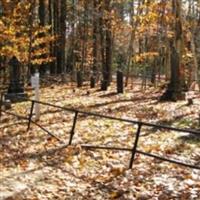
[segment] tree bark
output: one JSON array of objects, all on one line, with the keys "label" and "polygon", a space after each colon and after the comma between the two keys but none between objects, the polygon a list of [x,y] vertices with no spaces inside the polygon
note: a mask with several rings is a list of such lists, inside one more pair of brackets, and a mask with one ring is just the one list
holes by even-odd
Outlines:
[{"label": "tree bark", "polygon": [[174,101],[181,100],[185,98],[183,92],[185,88],[184,87],[184,71],[182,63],[181,65],[181,61],[183,46],[183,39],[181,15],[181,9],[182,9],[181,5],[181,0],[173,0],[172,3],[173,12],[175,20],[174,33],[175,34],[174,39],[170,44],[171,52],[171,63],[170,61],[171,69],[171,73],[170,82],[166,91],[161,98],[161,100],[170,100]]},{"label": "tree bark", "polygon": [[66,8],[67,10],[66,0],[61,0],[60,9],[61,14],[60,17],[60,52],[61,56],[60,67],[60,73],[66,72],[66,58],[65,60],[66,56],[66,20],[67,12]]},{"label": "tree bark", "polygon": [[[102,52],[102,60],[104,61],[103,66],[103,76],[102,85],[101,89],[103,90],[107,90],[108,85],[109,86],[111,79],[111,74],[112,56],[112,41],[111,24],[111,19],[109,15],[111,12],[110,2],[109,0],[105,0],[104,2],[105,8],[105,14],[104,18],[105,28],[105,58],[104,55],[104,50]],[[104,38],[103,36],[103,32],[101,32],[102,42],[103,42]],[[102,48],[104,49],[104,44],[102,43]]]},{"label": "tree bark", "polygon": [[92,85],[90,86],[95,87],[96,80],[97,76],[97,71],[98,55],[98,41],[97,39],[98,35],[97,37],[98,31],[98,25],[97,21],[98,23],[97,12],[98,14],[97,9],[97,4],[98,6],[97,0],[93,0],[93,11],[94,9],[93,14],[93,64],[92,73],[91,82],[94,82],[90,84]]}]

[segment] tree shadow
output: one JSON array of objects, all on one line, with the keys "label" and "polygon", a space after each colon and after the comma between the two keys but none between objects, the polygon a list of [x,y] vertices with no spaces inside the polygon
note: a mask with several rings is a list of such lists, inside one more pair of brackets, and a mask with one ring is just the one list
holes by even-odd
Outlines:
[{"label": "tree shadow", "polygon": [[106,97],[111,97],[119,94],[116,92],[111,92],[111,93],[100,95],[99,97],[103,98]]},{"label": "tree shadow", "polygon": [[181,136],[177,139],[183,140],[181,141],[186,142],[192,144],[200,143],[200,135],[188,134],[188,135]]},{"label": "tree shadow", "polygon": [[33,173],[33,172],[43,169],[44,166],[40,166],[33,169],[30,169],[22,172],[16,173],[11,174],[2,178],[0,178],[0,182],[2,182],[10,178],[12,178],[16,176],[21,176]]},{"label": "tree shadow", "polygon": [[[179,120],[182,119],[182,118],[187,116],[189,114],[183,114],[178,116],[177,116],[174,118],[170,120],[162,120],[158,121],[157,125],[158,124],[159,125],[172,126],[173,124],[174,123]],[[163,130],[164,129],[162,128],[157,127],[153,127],[152,126],[151,131],[155,132],[159,130]],[[164,130],[168,130],[166,129],[165,129]],[[189,135],[189,132],[188,133]]]},{"label": "tree shadow", "polygon": [[13,123],[11,124],[5,125],[1,127],[0,128],[1,129],[9,128],[13,126],[20,125],[24,125],[28,123],[26,122],[15,122],[17,123]]},{"label": "tree shadow", "polygon": [[57,147],[52,148],[47,150],[46,148],[45,150],[38,152],[37,150],[31,153],[22,153],[18,154],[17,152],[17,155],[13,153],[11,149],[10,155],[11,154],[12,154],[9,158],[9,160],[6,156],[6,158],[2,158],[1,160],[1,164],[8,164],[10,162],[18,163],[22,160],[29,159],[40,159],[44,156],[52,156],[57,152],[63,150],[63,149],[68,147],[68,144],[67,144],[65,145],[64,145]]},{"label": "tree shadow", "polygon": [[157,100],[157,97],[148,97],[138,96],[140,97],[136,97],[129,99],[123,99],[111,101],[102,103],[98,103],[93,105],[88,106],[88,108],[97,108],[103,106],[105,106],[118,103],[129,102],[134,102],[141,101],[145,102],[143,101],[151,99],[153,100]]}]

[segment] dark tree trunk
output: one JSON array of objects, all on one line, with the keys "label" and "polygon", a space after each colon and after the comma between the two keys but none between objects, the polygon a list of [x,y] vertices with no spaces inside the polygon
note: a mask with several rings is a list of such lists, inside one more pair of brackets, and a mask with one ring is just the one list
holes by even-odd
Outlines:
[{"label": "dark tree trunk", "polygon": [[[55,37],[59,34],[59,0],[57,1],[53,0],[55,1],[52,1],[53,5],[52,7],[53,7],[52,17],[53,25],[53,33]],[[54,74],[56,74],[58,70],[59,54],[59,46],[57,41],[56,40],[53,44],[53,55],[55,59],[55,60],[52,66],[51,71]]]},{"label": "dark tree trunk", "polygon": [[[63,70],[62,61],[63,52],[62,51],[63,44],[61,43],[63,42],[62,27],[63,24],[61,20],[62,9],[65,7],[61,4],[63,3],[62,0],[57,0],[56,2],[57,4],[56,9],[57,15],[56,13],[57,17],[57,34],[59,37],[57,43],[58,46],[57,47],[56,55],[57,65],[57,74],[61,74]],[[65,25],[64,26],[65,28]]]},{"label": "dark tree trunk", "polygon": [[39,22],[41,26],[45,26],[45,0],[39,0]]},{"label": "dark tree trunk", "polygon": [[161,100],[169,100],[176,101],[181,98],[180,94],[181,91],[180,84],[179,67],[180,63],[179,59],[179,55],[176,50],[174,46],[172,46],[171,49],[171,64],[170,62],[171,70],[171,77],[170,82],[167,88],[167,89],[161,98]]},{"label": "dark tree trunk", "polygon": [[30,15],[28,20],[29,24],[29,45],[28,49],[29,47],[28,56],[28,64],[27,79],[28,79],[27,82],[30,83],[31,71],[33,68],[31,61],[32,53],[33,48],[32,50],[33,36],[33,27],[34,17],[33,19],[34,14],[35,2],[36,4],[35,0],[32,0],[31,2],[30,11]]},{"label": "dark tree trunk", "polygon": [[67,15],[66,8],[66,0],[61,0],[60,9],[61,13],[60,20],[60,36],[61,34],[60,41],[61,42],[60,49],[61,58],[60,65],[60,73],[65,72],[66,72],[66,65],[65,56],[66,50],[65,52],[66,38],[66,13]]},{"label": "dark tree trunk", "polygon": [[[48,19],[48,23],[51,27],[50,32],[51,35],[54,35],[53,30],[53,20],[52,15],[53,17],[53,12],[52,8],[53,8],[52,0],[48,0],[48,16],[49,14]],[[51,74],[54,74],[55,73],[54,68],[54,62],[53,62],[49,64],[49,70]],[[54,46],[53,48],[54,42],[51,42],[50,45],[50,56],[53,57],[54,55]]]},{"label": "dark tree trunk", "polygon": [[102,29],[103,27],[102,23],[103,21],[102,16],[100,21],[101,27],[100,36],[101,34],[101,45],[102,51],[101,49],[102,55],[103,75],[103,78],[101,88],[103,90],[107,90],[108,85],[109,86],[111,79],[111,74],[112,56],[112,42],[111,23],[111,19],[109,15],[107,14],[111,12],[110,2],[109,0],[105,0],[104,5],[105,3],[105,10],[106,14],[104,22],[105,34]]},{"label": "dark tree trunk", "polygon": [[[45,0],[39,0],[39,6],[38,10],[39,16],[39,22],[40,26],[44,27],[45,25]],[[43,74],[45,73],[46,69],[46,65],[42,64],[41,63],[39,70],[40,74],[44,75]],[[42,33],[41,32],[40,37],[42,37],[45,35]],[[45,45],[41,45],[41,48],[45,47],[43,46]],[[42,55],[41,57],[43,57]]]},{"label": "dark tree trunk", "polygon": [[[104,36],[105,30],[104,32],[105,27],[103,21],[104,23],[103,18],[103,17],[104,16],[100,15],[99,20],[99,30],[100,34],[101,50],[101,54],[102,70],[102,75],[103,77],[101,81],[101,90],[107,90],[108,84],[107,73],[106,68],[105,51],[105,34]],[[100,8],[99,11],[101,13],[103,13],[103,5],[101,4],[102,5],[98,7]]]},{"label": "dark tree trunk", "polygon": [[171,54],[171,73],[170,82],[166,91],[161,98],[161,100],[170,100],[175,101],[184,99],[185,97],[184,93],[183,93],[186,88],[185,89],[184,71],[181,64],[182,50],[182,45],[183,35],[181,17],[181,0],[173,0],[172,3],[173,13],[175,18],[174,31],[175,35],[174,39],[175,40],[170,42]]},{"label": "dark tree trunk", "polygon": [[97,0],[93,0],[93,7],[94,11],[93,16],[93,70],[91,80],[91,87],[95,87],[95,84],[97,76],[97,70],[98,56],[97,58],[98,54],[97,52],[98,50],[98,46],[97,35],[98,29],[97,20],[98,22],[97,13]]},{"label": "dark tree trunk", "polygon": [[[105,22],[106,28],[106,34],[105,32],[106,36],[106,67],[105,65],[106,73],[106,80],[108,85],[110,84],[111,78],[111,73],[112,57],[112,41],[111,24],[111,20],[110,16],[105,17],[107,18]],[[105,0],[105,9],[107,13],[111,13],[110,10],[111,12],[110,4],[110,0]]]}]

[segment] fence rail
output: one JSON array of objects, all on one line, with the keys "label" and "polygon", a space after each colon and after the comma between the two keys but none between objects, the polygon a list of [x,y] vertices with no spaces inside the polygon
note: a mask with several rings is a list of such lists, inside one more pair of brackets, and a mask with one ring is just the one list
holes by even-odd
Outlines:
[{"label": "fence rail", "polygon": [[131,158],[129,164],[129,168],[132,168],[136,153],[137,154],[139,154],[157,159],[175,164],[181,165],[182,166],[200,170],[200,166],[199,166],[192,164],[185,163],[175,160],[163,157],[149,153],[138,150],[138,143],[140,136],[141,130],[143,126],[152,127],[160,129],[165,129],[184,133],[188,133],[200,136],[200,131],[191,129],[184,129],[172,127],[164,125],[155,124],[146,122],[133,120],[114,117],[100,114],[96,113],[83,111],[75,109],[60,106],[52,104],[46,102],[38,101],[26,98],[27,101],[31,102],[31,106],[30,111],[28,117],[22,116],[17,114],[2,110],[2,99],[1,97],[0,108],[0,117],[2,114],[2,112],[6,114],[14,116],[28,121],[27,128],[27,132],[30,128],[31,124],[32,123],[40,128],[45,132],[59,141],[63,143],[61,139],[46,129],[44,127],[33,120],[32,121],[33,113],[33,112],[35,104],[39,104],[48,106],[56,108],[74,113],[74,115],[72,127],[70,133],[69,139],[67,146],[72,144],[75,133],[75,130],[79,115],[83,114],[89,116],[99,117],[101,118],[119,121],[123,122],[127,122],[138,126],[136,131],[134,143],[132,148],[109,147],[105,146],[99,146],[82,144],[81,147],[88,149],[95,149],[125,151],[131,152]]}]

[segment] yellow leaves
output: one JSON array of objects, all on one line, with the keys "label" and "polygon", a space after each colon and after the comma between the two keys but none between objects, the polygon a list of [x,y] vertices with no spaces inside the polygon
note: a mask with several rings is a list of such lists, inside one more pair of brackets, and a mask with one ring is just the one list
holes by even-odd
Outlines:
[{"label": "yellow leaves", "polygon": [[121,197],[125,192],[120,190],[121,191],[119,191],[115,190],[117,191],[112,191],[110,194],[110,199],[117,199]]},{"label": "yellow leaves", "polygon": [[33,47],[34,47],[44,44],[49,43],[53,41],[54,41],[54,37],[52,36],[41,36],[43,37],[34,38],[33,45],[32,43]]},{"label": "yellow leaves", "polygon": [[[65,157],[65,162],[71,165],[75,160],[76,162],[75,156],[79,155],[81,151],[81,146],[79,145],[75,146],[69,146],[65,149],[66,159]],[[79,160],[78,165],[82,165],[80,166],[82,167],[86,161],[84,157],[82,156],[80,156]]]},{"label": "yellow leaves", "polygon": [[122,167],[118,168],[114,168],[114,166],[110,171],[111,174],[113,174],[111,175],[115,177],[120,175],[124,173],[125,169],[126,168],[120,168]]},{"label": "yellow leaves", "polygon": [[28,166],[28,161],[26,160],[20,160],[19,163],[20,167],[24,170],[26,170]]},{"label": "yellow leaves", "polygon": [[112,191],[110,194],[110,198],[113,199],[118,198],[118,192],[116,191]]},{"label": "yellow leaves", "polygon": [[12,57],[12,55],[17,55],[17,49],[15,47],[9,46],[2,46],[4,47],[0,48],[0,55],[3,56]]},{"label": "yellow leaves", "polygon": [[38,55],[38,57],[42,55],[48,54],[49,52],[49,50],[48,45],[47,47],[41,48],[37,50],[33,51],[33,56],[32,57],[33,59],[37,57]]},{"label": "yellow leaves", "polygon": [[47,26],[43,27],[39,26],[38,24],[34,22],[32,27],[29,22],[30,2],[26,0],[18,3],[14,9],[12,13],[1,18],[0,23],[0,43],[1,41],[0,50],[0,55],[3,55],[9,58],[14,55],[18,57],[19,61],[25,65],[26,65],[29,60],[29,54],[31,50],[31,57],[32,59],[30,63],[40,65],[46,63],[51,62],[55,59],[49,56],[50,53],[49,48],[50,43],[55,40],[55,37],[51,36],[49,31],[51,28],[51,26]]},{"label": "yellow leaves", "polygon": [[38,29],[33,33],[33,37],[34,35],[35,37],[41,34],[46,34],[48,30],[49,32],[51,28],[51,27],[52,26],[48,25],[44,27],[40,26],[39,29]]},{"label": "yellow leaves", "polygon": [[190,52],[186,53],[184,56],[183,54],[183,58],[188,58],[186,57],[190,58],[193,58],[193,54]]},{"label": "yellow leaves", "polygon": [[14,27],[10,27],[4,31],[4,34],[8,36],[9,35],[10,35],[14,36],[15,34],[15,28]]},{"label": "yellow leaves", "polygon": [[0,18],[0,27],[2,31],[2,28],[6,27],[5,26],[2,20]]},{"label": "yellow leaves", "polygon": [[194,57],[192,52],[187,52],[183,55],[182,56],[182,61],[184,64],[188,64],[193,63],[193,57]]},{"label": "yellow leaves", "polygon": [[144,62],[146,60],[151,60],[160,55],[159,54],[158,52],[146,52],[144,53],[138,54],[134,56],[133,55],[133,60],[136,62]]},{"label": "yellow leaves", "polygon": [[38,58],[31,61],[32,64],[35,65],[40,65],[53,62],[55,59],[56,58],[50,57],[46,58]]}]

